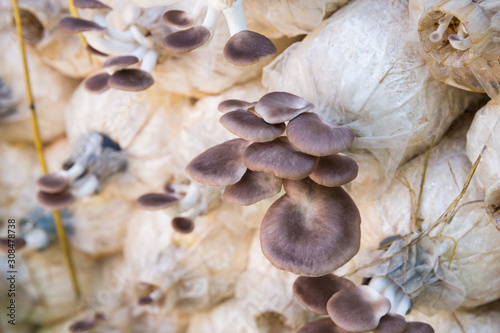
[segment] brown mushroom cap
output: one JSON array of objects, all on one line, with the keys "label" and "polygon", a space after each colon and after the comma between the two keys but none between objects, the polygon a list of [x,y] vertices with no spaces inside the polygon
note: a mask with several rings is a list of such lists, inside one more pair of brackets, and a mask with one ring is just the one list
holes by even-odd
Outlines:
[{"label": "brown mushroom cap", "polygon": [[85,50],[91,54],[98,56],[102,56],[103,57],[108,56],[108,54],[101,52],[92,47],[93,46],[87,45]]},{"label": "brown mushroom cap", "polygon": [[261,171],[273,174],[277,177],[281,178],[298,180],[306,177],[312,173],[316,167],[318,162],[318,158],[313,156],[308,155],[296,150],[289,142],[286,137],[279,137],[272,141],[260,143],[252,143],[245,151],[243,155],[243,161],[248,168],[253,171]]},{"label": "brown mushroom cap", "polygon": [[249,102],[241,100],[234,99],[230,99],[222,102],[218,105],[218,110],[223,113],[243,109],[243,110],[247,110],[255,106],[257,102]]},{"label": "brown mushroom cap", "polygon": [[265,95],[259,100],[255,106],[255,111],[268,123],[272,124],[283,123],[291,120],[300,114],[308,111],[314,108],[314,104],[304,98],[285,92],[273,92]]},{"label": "brown mushroom cap", "polygon": [[242,156],[244,151],[250,143],[242,139],[233,139],[213,147],[207,150],[192,160],[186,167],[186,171],[193,180],[206,185],[215,186],[227,186],[237,183],[243,176],[247,169],[242,160]]},{"label": "brown mushroom cap", "polygon": [[333,187],[340,186],[349,183],[357,177],[358,171],[358,165],[353,159],[347,156],[335,154],[335,155],[320,157],[317,167],[310,176],[311,179],[322,186]]},{"label": "brown mushroom cap", "polygon": [[264,142],[271,141],[283,134],[286,128],[285,123],[277,124],[268,124],[263,119],[252,113],[244,110],[236,110],[225,113],[220,119],[219,122],[228,130],[232,133],[246,140],[256,142]]},{"label": "brown mushroom cap", "polygon": [[134,64],[140,61],[139,60],[138,58],[134,56],[126,55],[128,56],[118,56],[107,59],[102,65],[101,67],[103,68],[116,67],[126,67]]},{"label": "brown mushroom cap", "polygon": [[90,92],[92,93],[99,94],[104,92],[108,90],[110,86],[109,87],[108,81],[110,77],[111,76],[107,73],[102,73],[95,75],[85,80],[84,85],[85,89]]},{"label": "brown mushroom cap", "polygon": [[112,8],[108,6],[99,1],[95,0],[73,0],[73,3],[75,7],[85,9],[85,8],[92,9],[110,9]]},{"label": "brown mushroom cap", "polygon": [[154,84],[154,79],[149,73],[139,69],[123,69],[118,71],[111,75],[108,81],[109,86],[116,89],[127,91],[140,91],[144,90],[148,88]]},{"label": "brown mushroom cap", "polygon": [[189,52],[199,47],[205,43],[210,37],[210,33],[208,29],[202,26],[198,26],[184,30],[175,32],[165,37],[162,44],[164,48],[174,53],[184,53]]},{"label": "brown mushroom cap", "polygon": [[298,300],[309,310],[321,315],[327,315],[328,313],[326,308],[328,300],[330,299],[332,295],[341,290],[355,287],[354,283],[347,279],[330,274],[317,277],[309,277],[301,276],[297,278],[293,286],[293,291]]},{"label": "brown mushroom cap", "polygon": [[407,333],[433,333],[435,332],[431,325],[421,322],[407,322],[407,324],[406,329],[402,332]]},{"label": "brown mushroom cap", "polygon": [[70,33],[78,33],[88,31],[102,31],[107,29],[101,26],[94,22],[79,18],[73,17],[64,17],[59,23],[59,28],[65,32]]},{"label": "brown mushroom cap", "polygon": [[224,56],[229,63],[240,66],[244,66],[253,64],[267,57],[277,53],[277,47],[266,37],[253,31],[243,30],[233,35],[226,44],[223,51]]},{"label": "brown mushroom cap", "polygon": [[400,315],[392,313],[388,313],[380,319],[379,325],[377,327],[372,333],[400,333],[404,332],[407,325],[406,321],[404,317]]},{"label": "brown mushroom cap", "polygon": [[193,24],[194,22],[193,18],[189,14],[184,11],[180,10],[170,10],[166,12],[162,15],[162,19],[165,24],[176,28],[181,29],[187,28]]},{"label": "brown mushroom cap", "polygon": [[37,195],[37,200],[40,205],[41,206],[48,209],[57,210],[65,208],[71,204],[76,201],[76,197],[72,193],[68,191],[56,193],[48,193],[39,191]]},{"label": "brown mushroom cap", "polygon": [[141,305],[147,305],[153,303],[153,299],[148,295],[149,296],[143,296],[138,299],[138,304]]},{"label": "brown mushroom cap", "polygon": [[381,318],[388,313],[391,307],[390,301],[372,288],[368,286],[357,286],[359,287],[344,289],[334,294],[327,303],[327,309],[328,313],[335,324],[349,331],[356,332],[364,332],[374,330],[379,324]]},{"label": "brown mushroom cap", "polygon": [[41,177],[37,180],[37,185],[40,190],[47,193],[55,193],[60,192],[64,190],[69,186],[69,182],[68,178],[60,174],[56,173],[51,173],[53,174],[48,174]]},{"label": "brown mushroom cap", "polygon": [[8,252],[12,247],[12,245],[17,252],[19,250],[26,246],[26,242],[25,239],[17,235],[15,239],[4,238],[0,238],[0,251],[4,252]]},{"label": "brown mushroom cap", "polygon": [[94,327],[96,323],[95,319],[83,319],[85,320],[80,320],[73,323],[69,326],[69,331],[72,332],[85,332],[89,331]]},{"label": "brown mushroom cap", "polygon": [[351,333],[335,325],[331,319],[327,317],[328,318],[323,318],[312,321],[301,327],[296,333]]},{"label": "brown mushroom cap", "polygon": [[348,194],[340,187],[329,188],[321,186],[307,178],[297,181],[284,179],[283,183],[286,194],[277,200],[268,210],[262,222],[260,234],[261,246],[263,252],[270,262],[278,268],[300,275],[309,276],[321,276],[333,271],[345,264],[358,252],[360,244],[360,214],[355,204]]},{"label": "brown mushroom cap", "polygon": [[162,193],[148,193],[141,196],[136,200],[136,204],[141,208],[147,210],[155,210],[164,209],[174,205],[178,203],[180,199],[177,195]]},{"label": "brown mushroom cap", "polygon": [[354,134],[348,127],[342,126],[332,125],[325,122],[322,117],[315,113],[303,113],[289,122],[286,132],[289,139],[292,145],[302,152],[316,156],[324,156],[336,154],[350,147],[354,140]]},{"label": "brown mushroom cap", "polygon": [[282,183],[282,179],[268,173],[248,170],[246,172],[239,182],[226,187],[223,194],[223,198],[226,202],[238,205],[248,206],[265,199],[273,196],[281,191]]},{"label": "brown mushroom cap", "polygon": [[182,217],[180,216],[172,219],[171,224],[174,230],[180,233],[186,234],[191,233],[194,229],[195,225],[192,219],[186,217]]}]

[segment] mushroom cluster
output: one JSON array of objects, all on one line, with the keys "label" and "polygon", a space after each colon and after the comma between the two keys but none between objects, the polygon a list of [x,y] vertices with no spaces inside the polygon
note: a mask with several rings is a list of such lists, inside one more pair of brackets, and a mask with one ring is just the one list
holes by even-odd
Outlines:
[{"label": "mushroom cluster", "polygon": [[192,232],[195,226],[194,221],[198,216],[206,214],[210,210],[214,208],[220,200],[220,191],[209,187],[203,187],[192,181],[189,185],[166,183],[163,189],[164,193],[148,193],[141,196],[136,200],[136,204],[141,208],[147,210],[164,210],[165,213],[174,216],[171,221],[171,225],[175,231],[186,234]]},{"label": "mushroom cluster", "polygon": [[125,171],[127,167],[127,157],[125,152],[121,150],[119,145],[106,135],[98,132],[89,132],[78,140],[74,153],[64,164],[62,170],[40,177],[37,182],[39,190],[37,200],[41,206],[50,209],[61,209],[66,207],[75,202],[77,198],[93,195],[99,192],[101,188],[108,179],[116,173]]},{"label": "mushroom cluster", "polygon": [[[265,95],[257,102],[251,103],[239,100],[227,100],[219,104],[219,110],[225,113],[220,119],[221,125],[240,138],[227,141],[209,149],[195,158],[187,165],[186,170],[193,180],[206,185],[224,187],[223,199],[227,202],[239,205],[250,205],[278,194],[283,186],[286,193],[269,208],[261,224],[261,246],[264,254],[277,268],[297,274],[309,276],[319,276],[335,270],[346,263],[358,252],[360,244],[360,215],[352,199],[340,186],[352,181],[357,175],[358,167],[354,160],[338,153],[348,148],[354,140],[354,134],[349,128],[326,122],[322,117],[311,111],[314,107],[312,103],[298,96],[284,92],[273,92]],[[280,136],[286,131],[286,136]]]},{"label": "mushroom cluster", "polygon": [[[92,54],[103,57],[111,56],[101,65],[105,72],[92,76],[85,81],[85,86],[88,91],[96,93],[102,93],[110,88],[129,91],[140,91],[149,88],[154,82],[151,72],[157,63],[158,55],[149,30],[141,25],[134,23],[141,14],[142,9],[134,4],[127,4],[123,10],[121,17],[123,21],[121,29],[112,26],[112,20],[107,17],[111,11],[110,7],[96,0],[74,0],[75,7],[93,10],[92,21],[68,16],[60,21],[59,26],[63,31],[70,33],[83,33],[88,43],[87,50]],[[140,62],[140,68],[129,68],[129,67]]]},{"label": "mushroom cluster", "polygon": [[[191,51],[207,43],[214,35],[218,20],[222,11],[226,19],[231,36],[224,48],[223,53],[226,60],[230,63],[240,66],[250,65],[256,63],[262,59],[277,53],[277,48],[268,38],[258,33],[248,30],[246,24],[243,11],[243,0],[209,0],[207,5],[205,6],[205,1],[198,0],[190,13],[180,10],[170,10],[164,13],[162,18],[164,23],[179,30],[167,36],[163,41],[163,46],[172,53],[183,53]],[[193,26],[196,21],[203,18],[201,25]],[[206,11],[203,17],[201,13],[206,6]]]},{"label": "mushroom cluster", "polygon": [[329,317],[318,319],[307,324],[297,332],[302,333],[330,332],[343,333],[353,332],[398,333],[409,332],[434,333],[434,329],[430,325],[420,322],[406,322],[404,317],[409,308],[409,303],[405,301],[404,295],[400,296],[400,291],[396,292],[395,284],[385,277],[372,279],[368,285],[357,286],[350,280],[331,274],[318,277],[308,277],[300,276],[295,282],[293,288],[294,293],[298,300],[309,310],[320,315],[329,315]]}]

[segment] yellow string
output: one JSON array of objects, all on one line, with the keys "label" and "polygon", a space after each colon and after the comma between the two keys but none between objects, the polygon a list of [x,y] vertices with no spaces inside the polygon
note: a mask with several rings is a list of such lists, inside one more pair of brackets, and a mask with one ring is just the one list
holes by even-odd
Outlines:
[{"label": "yellow string", "polygon": [[[27,63],[20,13],[17,0],[12,0],[13,11],[22,58],[27,98],[31,116],[31,121],[34,137],[34,143],[43,174],[47,174],[47,167],[43,151],[43,146],[41,141],[35,108],[30,81],[29,73]],[[60,212],[55,210],[53,213],[56,229],[65,258],[68,265],[70,275],[75,294],[78,298],[80,295],[80,291],[74,266],[69,245],[68,244],[61,217]]]},{"label": "yellow string", "polygon": [[[68,8],[70,12],[70,13],[73,17],[78,18],[79,16],[76,8],[74,5],[73,0],[67,0]],[[85,48],[87,47],[88,43],[87,43],[85,38],[82,33],[79,33],[79,36],[83,46]],[[87,50],[86,52],[88,59],[91,65],[93,62],[92,57],[89,51]]]}]

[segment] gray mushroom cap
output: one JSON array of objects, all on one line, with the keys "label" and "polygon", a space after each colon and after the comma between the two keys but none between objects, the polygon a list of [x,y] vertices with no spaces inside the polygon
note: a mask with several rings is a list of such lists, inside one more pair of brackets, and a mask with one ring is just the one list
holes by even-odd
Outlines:
[{"label": "gray mushroom cap", "polygon": [[192,219],[185,217],[184,217],[179,216],[172,219],[171,224],[174,230],[180,233],[186,234],[191,233],[194,229],[195,225]]},{"label": "gray mushroom cap", "polygon": [[392,313],[388,313],[380,319],[379,325],[373,331],[373,333],[403,333],[407,325],[406,321],[404,317],[400,315]]},{"label": "gray mushroom cap", "polygon": [[244,110],[236,110],[225,113],[220,119],[219,122],[228,130],[232,133],[246,140],[256,142],[264,142],[271,141],[283,134],[286,128],[285,123],[277,124],[268,124],[263,119],[252,113]]},{"label": "gray mushroom cap", "polygon": [[242,156],[244,151],[250,143],[242,139],[233,139],[213,147],[207,150],[195,158],[187,165],[186,170],[193,180],[206,185],[215,186],[227,186],[237,183],[243,176],[247,169],[242,160]]},{"label": "gray mushroom cap", "polygon": [[165,24],[179,29],[184,29],[190,27],[194,22],[193,18],[187,12],[180,10],[170,10],[166,12],[162,15],[162,19]]},{"label": "gray mushroom cap", "polygon": [[108,83],[110,87],[121,90],[128,91],[140,91],[144,90],[148,88],[154,84],[154,80],[152,76],[147,72],[143,71],[139,69],[123,69],[116,72],[109,77]]},{"label": "gray mushroom cap", "polygon": [[134,56],[127,55],[125,56],[118,56],[107,59],[102,65],[101,67],[103,68],[118,67],[126,67],[134,64],[140,61],[139,60],[138,58]]},{"label": "gray mushroom cap", "polygon": [[37,185],[40,190],[47,193],[55,193],[60,192],[64,190],[69,186],[69,182],[68,178],[60,174],[56,173],[51,173],[53,174],[48,174],[41,177],[37,180]]},{"label": "gray mushroom cap", "polygon": [[335,154],[335,155],[320,157],[317,167],[310,176],[311,179],[322,186],[333,187],[344,185],[350,182],[356,178],[358,173],[358,165],[353,159],[347,156]]},{"label": "gray mushroom cap", "polygon": [[57,210],[65,208],[71,204],[76,201],[76,197],[72,193],[68,191],[55,193],[48,193],[39,191],[37,195],[37,200],[39,205],[45,208],[53,210]]},{"label": "gray mushroom cap", "polygon": [[264,254],[273,265],[280,269],[304,276],[321,276],[333,271],[345,264],[358,252],[360,244],[360,214],[355,204],[348,194],[340,187],[329,188],[321,186],[307,178],[297,181],[284,179],[283,183],[286,194],[271,205],[263,219],[260,233],[261,247]]},{"label": "gray mushroom cap", "polygon": [[338,153],[350,147],[354,140],[354,134],[348,127],[335,125],[326,123],[321,116],[315,113],[305,113],[298,116],[289,122],[286,132],[289,139],[292,145],[302,152],[316,156],[326,156]]},{"label": "gray mushroom cap", "polygon": [[257,102],[249,102],[241,100],[235,99],[231,99],[221,102],[218,106],[218,110],[223,113],[242,109],[243,110],[247,110],[255,106]]},{"label": "gray mushroom cap", "polygon": [[85,9],[107,9],[111,10],[111,7],[108,6],[99,1],[95,0],[73,0],[73,3],[75,7]]},{"label": "gray mushroom cap", "polygon": [[248,206],[265,199],[273,196],[281,191],[282,183],[282,179],[274,176],[274,175],[262,172],[247,170],[246,172],[239,182],[226,187],[223,194],[223,198],[226,202],[238,205]]},{"label": "gray mushroom cap", "polygon": [[88,31],[102,31],[107,29],[101,26],[94,22],[79,18],[73,17],[64,17],[59,23],[59,28],[65,32],[70,33],[78,33]]},{"label": "gray mushroom cap", "polygon": [[180,197],[176,195],[164,193],[149,193],[139,197],[136,201],[136,204],[141,208],[147,210],[156,210],[163,209],[167,208],[176,204],[180,201]]},{"label": "gray mushroom cap", "polygon": [[175,32],[165,37],[162,44],[164,48],[171,52],[176,53],[184,53],[189,52],[199,47],[205,43],[210,37],[210,33],[208,29],[202,26],[198,26],[184,30]]},{"label": "gray mushroom cap", "polygon": [[86,51],[93,55],[105,57],[109,55],[108,54],[101,52],[92,47],[93,46],[87,45],[86,47]]},{"label": "gray mushroom cap", "polygon": [[309,310],[320,315],[327,315],[328,313],[326,308],[328,301],[332,295],[341,290],[355,287],[354,283],[347,279],[330,274],[317,277],[309,277],[301,276],[297,278],[293,286],[293,291],[298,300]]},{"label": "gray mushroom cap", "polygon": [[296,333],[351,333],[339,327],[329,318],[322,318],[310,322],[300,328]]},{"label": "gray mushroom cap", "polygon": [[421,322],[407,322],[407,325],[405,331],[404,329],[404,333],[433,333],[435,332],[431,325]]},{"label": "gray mushroom cap", "polygon": [[327,307],[328,313],[335,324],[351,332],[364,332],[374,330],[379,324],[381,318],[388,313],[391,307],[390,301],[372,288],[368,286],[357,286],[359,287],[345,289],[334,294],[327,303]]},{"label": "gray mushroom cap", "polygon": [[304,98],[285,92],[272,92],[265,95],[259,100],[255,106],[255,110],[267,123],[274,124],[283,123],[291,120],[300,114],[308,111],[314,108],[314,104]]},{"label": "gray mushroom cap", "polygon": [[108,90],[110,87],[108,83],[110,76],[108,73],[102,73],[95,75],[85,80],[84,85],[85,89],[90,92],[92,93],[99,94],[104,92]]},{"label": "gray mushroom cap", "polygon": [[0,238],[0,251],[7,252],[8,252],[8,250],[12,248],[12,244],[14,244],[14,247],[16,251],[18,251],[22,249],[22,248],[26,246],[26,242],[25,239],[20,236],[16,236],[15,240],[14,240],[7,238]]},{"label": "gray mushroom cap", "polygon": [[240,66],[244,66],[253,64],[267,57],[277,53],[277,47],[266,37],[253,31],[243,30],[233,35],[226,44],[223,51],[224,56],[229,63]]},{"label": "gray mushroom cap", "polygon": [[318,162],[318,158],[303,153],[297,150],[291,145],[286,137],[279,137],[272,141],[261,143],[252,143],[245,151],[243,155],[243,161],[248,168],[253,171],[261,171],[270,173],[280,178],[297,180],[305,178],[313,172],[316,167]]}]

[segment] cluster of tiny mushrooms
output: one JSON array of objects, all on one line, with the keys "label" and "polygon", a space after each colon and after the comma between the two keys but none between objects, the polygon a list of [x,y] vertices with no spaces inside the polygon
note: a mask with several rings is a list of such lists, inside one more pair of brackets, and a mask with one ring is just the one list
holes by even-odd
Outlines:
[{"label": "cluster of tiny mushrooms", "polygon": [[[85,81],[85,88],[90,92],[101,93],[111,88],[129,91],[140,91],[149,88],[154,82],[151,72],[156,65],[159,53],[148,29],[133,23],[142,14],[142,8],[132,4],[126,7],[123,17],[126,26],[122,29],[111,26],[105,16],[113,9],[97,0],[74,0],[74,4],[77,8],[93,10],[92,21],[68,16],[60,21],[59,26],[63,31],[70,33],[83,33],[88,43],[87,50],[93,54],[100,57],[112,56],[103,62],[102,67],[105,72],[92,76]],[[209,1],[204,7],[199,0],[191,14],[178,10],[171,10],[164,13],[162,19],[165,24],[178,31],[172,33],[165,37],[162,44],[165,49],[172,53],[184,53],[189,52],[209,42],[213,36],[221,11],[227,20],[231,36],[224,48],[224,56],[228,62],[240,66],[250,65],[278,52],[275,46],[266,36],[247,30],[243,12],[242,0],[235,1]],[[128,68],[140,62],[140,68]],[[192,26],[202,19],[202,23],[198,26]]]},{"label": "cluster of tiny mushrooms", "polygon": [[451,25],[456,26],[458,22],[458,27],[455,27],[456,33],[448,34],[447,40],[454,49],[464,51],[468,49],[472,46],[472,41],[467,31],[463,22],[459,21],[453,14],[443,13],[443,15],[438,21],[438,26],[436,30],[429,35],[430,41],[437,43],[442,41],[445,33],[451,26]]},{"label": "cluster of tiny mushrooms", "polygon": [[[368,280],[367,285],[356,286],[349,280],[329,274],[346,263],[358,252],[360,245],[360,214],[353,200],[341,187],[356,178],[359,168],[353,159],[339,153],[351,146],[355,134],[347,127],[330,123],[312,111],[314,105],[305,99],[287,92],[270,92],[257,101],[227,100],[218,105],[223,114],[219,123],[240,138],[227,141],[209,149],[192,160],[185,169],[194,181],[190,185],[166,183],[163,193],[147,193],[136,200],[141,208],[152,210],[162,209],[173,215],[172,226],[177,232],[190,233],[194,228],[194,218],[205,213],[210,204],[197,183],[224,189],[223,200],[238,205],[251,205],[279,193],[284,188],[285,193],[271,205],[262,221],[260,235],[262,252],[275,267],[300,275],[293,286],[296,297],[307,309],[320,315],[330,315],[305,324],[298,333],[327,332],[435,332],[427,323],[406,322],[404,317],[412,305],[408,296],[389,277],[375,277]],[[131,91],[145,90],[154,83],[151,73],[158,59],[158,53],[148,30],[133,23],[142,9],[130,10],[124,16],[126,28],[121,30],[108,24],[106,17],[111,8],[95,0],[74,0],[75,7],[94,10],[92,21],[71,17],[61,19],[60,28],[71,33],[83,33],[89,44],[87,51],[102,57],[112,56],[101,65],[107,71],[87,79],[84,86],[91,92],[101,93],[110,88]],[[211,1],[204,7],[199,0],[190,14],[176,9],[165,12],[162,17],[164,24],[179,30],[165,37],[162,46],[172,53],[190,52],[208,42],[212,38],[221,11],[226,18],[231,36],[224,49],[224,55],[228,62],[237,65],[249,65],[276,53],[276,46],[266,37],[246,29],[241,0]],[[127,164],[126,153],[104,133],[91,132],[80,140],[75,154],[64,165],[61,171],[41,177],[38,181],[39,192],[37,198],[40,205],[50,209],[60,209],[68,206],[79,197],[95,194],[112,174],[126,170]],[[471,45],[464,26],[461,22],[456,34],[450,34],[447,39],[454,48],[465,51]],[[439,28],[429,36],[431,41],[440,42],[453,17],[445,14],[439,21]],[[89,322],[75,322],[70,331],[88,330],[104,317],[99,315]],[[147,305],[153,300],[148,297],[138,303]],[[140,69],[126,68],[140,62]],[[218,6],[213,3],[224,3],[225,7]],[[202,19],[202,25],[192,25]]]}]

